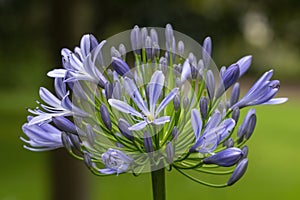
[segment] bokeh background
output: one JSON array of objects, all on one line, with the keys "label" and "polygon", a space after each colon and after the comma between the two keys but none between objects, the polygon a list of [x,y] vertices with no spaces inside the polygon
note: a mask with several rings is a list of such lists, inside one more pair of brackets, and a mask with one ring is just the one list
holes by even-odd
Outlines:
[{"label": "bokeh background", "polygon": [[0,135],[0,200],[80,200],[151,199],[151,184],[149,174],[144,174],[137,178],[129,174],[101,178],[93,176],[82,163],[74,159],[62,150],[39,153],[29,152],[22,148],[22,142],[18,139],[22,135],[21,126],[26,120],[26,107],[35,107],[38,99],[38,90],[40,86],[52,87],[52,80],[46,77],[46,72],[53,68],[60,67],[60,48],[65,47],[73,49],[84,33],[93,33],[100,40],[131,28],[135,25],[164,27],[166,23],[171,23],[174,29],[190,36],[200,42],[209,34],[213,39],[213,58],[218,66],[231,64],[240,57],[249,54],[253,54],[253,65],[244,80],[243,94],[257,76],[269,69],[275,68],[275,78],[281,80],[281,90],[278,96],[289,96],[289,103],[277,106],[257,107],[258,123],[255,133],[249,142],[250,151],[249,156],[250,163],[245,177],[232,187],[221,189],[211,189],[193,182],[173,171],[167,174],[167,193],[168,199],[270,199],[298,199],[300,194],[300,125],[299,121],[300,105],[299,81],[300,73],[300,0],[254,0],[250,1],[218,0],[154,0],[150,1],[130,0],[125,1],[108,0],[104,1],[90,0],[25,0],[0,0]]}]

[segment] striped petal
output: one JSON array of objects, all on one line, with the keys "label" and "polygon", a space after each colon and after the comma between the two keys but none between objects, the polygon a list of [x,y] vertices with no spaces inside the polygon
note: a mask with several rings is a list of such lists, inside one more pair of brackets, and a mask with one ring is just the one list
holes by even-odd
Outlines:
[{"label": "striped petal", "polygon": [[188,78],[189,77],[191,76],[191,69],[189,61],[189,59],[186,59],[183,65],[181,76],[181,83],[184,83]]},{"label": "striped petal", "polygon": [[126,103],[122,101],[115,99],[109,99],[108,102],[111,106],[120,111],[125,113],[133,115],[138,117],[143,118],[143,117],[141,113],[137,111]]},{"label": "striped petal", "polygon": [[193,109],[191,113],[191,121],[194,132],[196,138],[196,142],[199,139],[202,127],[202,122],[201,118],[200,113],[197,109]]},{"label": "striped petal", "polygon": [[125,77],[124,80],[124,85],[127,92],[130,96],[131,98],[139,108],[145,115],[149,115],[149,111],[146,106],[143,99],[140,94],[138,89],[132,79]]},{"label": "striped petal", "polygon": [[128,130],[132,130],[136,131],[141,130],[147,126],[145,125],[149,124],[145,121],[142,121],[138,123],[133,125],[134,126],[129,127]]},{"label": "striped petal", "polygon": [[156,119],[154,119],[153,124],[157,125],[161,125],[166,123],[170,121],[170,117],[168,116],[164,116]]},{"label": "striped petal", "polygon": [[155,106],[160,95],[163,87],[165,78],[162,72],[160,71],[156,71],[152,76],[150,81],[148,85],[149,87],[149,93],[150,111],[152,113],[154,113]]},{"label": "striped petal", "polygon": [[155,117],[167,106],[170,101],[172,101],[175,96],[178,92],[179,88],[174,88],[161,102],[159,106],[158,106],[156,111],[155,113]]}]

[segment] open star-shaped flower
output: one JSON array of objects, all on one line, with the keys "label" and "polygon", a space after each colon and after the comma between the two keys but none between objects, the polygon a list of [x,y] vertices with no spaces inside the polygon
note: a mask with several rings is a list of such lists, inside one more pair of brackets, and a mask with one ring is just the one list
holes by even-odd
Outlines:
[{"label": "open star-shaped flower", "polygon": [[108,101],[111,106],[120,111],[140,118],[140,119],[137,123],[133,125],[128,128],[130,130],[134,130],[136,131],[141,130],[149,124],[160,125],[164,124],[170,121],[170,116],[166,116],[158,117],[161,112],[173,99],[178,92],[179,88],[172,89],[170,93],[163,99],[157,107],[156,106],[158,100],[161,94],[162,90],[164,86],[165,77],[161,71],[156,71],[152,76],[150,81],[147,85],[149,89],[149,110],[147,105],[144,101],[136,85],[133,80],[127,77],[124,78],[124,84],[126,92],[130,95],[130,97],[134,102],[141,112],[138,111],[123,101],[115,99],[109,99]]}]

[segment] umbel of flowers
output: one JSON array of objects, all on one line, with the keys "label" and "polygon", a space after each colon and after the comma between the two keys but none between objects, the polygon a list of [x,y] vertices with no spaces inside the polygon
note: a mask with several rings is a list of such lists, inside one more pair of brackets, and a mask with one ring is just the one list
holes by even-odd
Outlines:
[{"label": "umbel of flowers", "polygon": [[[43,151],[64,148],[74,157],[84,162],[93,173],[100,176],[129,172],[136,176],[144,172],[152,172],[153,188],[157,184],[164,184],[164,169],[177,170],[188,178],[205,185],[215,187],[223,187],[232,185],[244,175],[248,164],[248,148],[245,144],[253,133],[257,120],[255,109],[246,109],[246,117],[240,120],[240,112],[246,107],[264,104],[279,104],[285,102],[287,98],[273,98],[279,90],[280,82],[272,79],[273,69],[264,73],[245,94],[241,95],[238,81],[247,71],[251,64],[252,56],[245,56],[229,66],[224,66],[218,71],[211,59],[212,46],[211,37],[205,38],[202,47],[190,38],[173,30],[169,23],[165,29],[143,28],[136,26],[131,30],[99,43],[95,37],[89,34],[82,37],[79,47],[75,47],[74,51],[62,48],[62,68],[48,72],[48,76],[54,79],[54,93],[43,87],[38,91],[42,102],[37,109],[29,109],[30,115],[22,128],[26,136],[20,138],[26,143],[23,147],[32,151]],[[209,177],[202,174],[207,174],[221,178],[219,183],[211,183]],[[225,91],[231,95],[226,98]],[[198,178],[206,176],[206,180]]]}]

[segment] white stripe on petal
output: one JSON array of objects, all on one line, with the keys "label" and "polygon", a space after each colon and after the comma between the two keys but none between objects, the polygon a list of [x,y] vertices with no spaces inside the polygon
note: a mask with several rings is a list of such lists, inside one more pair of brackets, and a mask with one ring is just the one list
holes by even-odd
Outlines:
[{"label": "white stripe on petal", "polygon": [[47,76],[55,78],[55,77],[60,78],[64,78],[66,74],[67,70],[65,69],[55,69],[53,70],[48,72],[47,75]]},{"label": "white stripe on petal", "polygon": [[150,81],[148,85],[149,87],[149,94],[150,112],[152,113],[154,112],[155,106],[160,95],[163,87],[165,78],[162,72],[160,71],[156,71],[152,76]]},{"label": "white stripe on petal", "polygon": [[174,88],[161,102],[157,109],[155,113],[155,118],[167,105],[175,96],[178,92],[179,88]]},{"label": "white stripe on petal", "polygon": [[196,142],[199,139],[202,127],[202,122],[201,118],[200,113],[197,109],[193,109],[191,113],[191,121],[194,132],[196,138]]},{"label": "white stripe on petal", "polygon": [[274,98],[262,104],[270,104],[268,105],[276,104],[280,104],[284,103],[288,101],[288,98]]},{"label": "white stripe on petal", "polygon": [[49,105],[50,105],[56,108],[56,107],[60,107],[61,101],[55,96],[47,89],[43,87],[41,87],[39,91],[40,98],[46,103]]},{"label": "white stripe on petal", "polygon": [[170,117],[168,116],[164,116],[156,119],[154,119],[153,124],[157,125],[161,125],[166,123],[170,121]]},{"label": "white stripe on petal", "polygon": [[138,123],[133,125],[134,126],[129,127],[128,130],[132,130],[137,131],[142,129],[146,127],[147,123],[146,121],[142,121]]},{"label": "white stripe on petal", "polygon": [[131,115],[137,116],[141,118],[143,118],[143,116],[137,111],[126,103],[122,101],[115,99],[109,99],[108,101],[111,106],[120,111],[128,114],[133,114]]},{"label": "white stripe on petal", "polygon": [[149,111],[147,107],[145,106],[144,101],[140,94],[138,89],[132,79],[125,77],[124,81],[124,85],[127,92],[130,96],[131,98],[140,109],[145,115],[149,115]]}]

